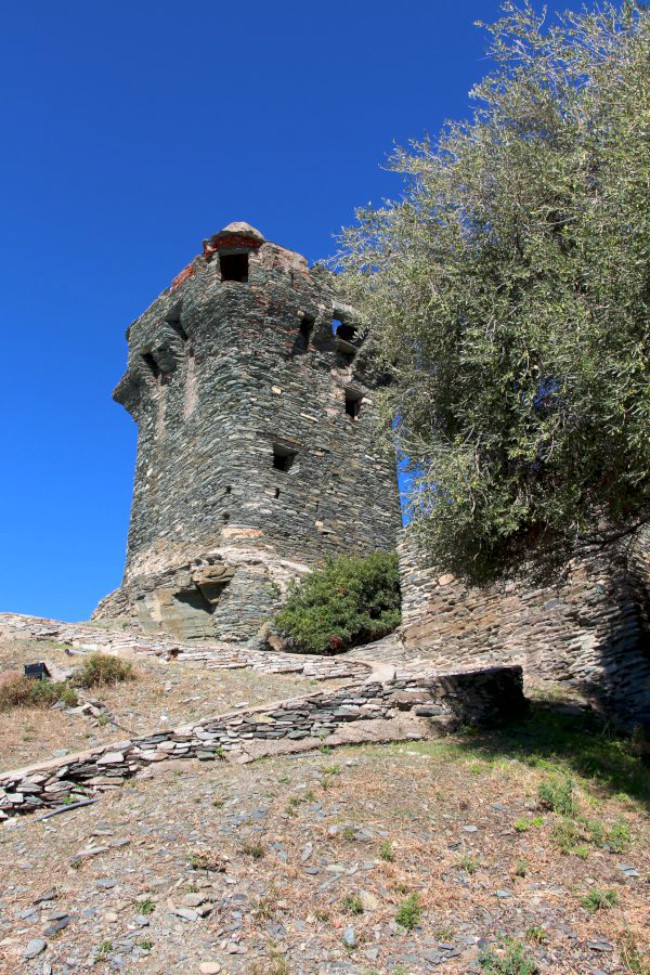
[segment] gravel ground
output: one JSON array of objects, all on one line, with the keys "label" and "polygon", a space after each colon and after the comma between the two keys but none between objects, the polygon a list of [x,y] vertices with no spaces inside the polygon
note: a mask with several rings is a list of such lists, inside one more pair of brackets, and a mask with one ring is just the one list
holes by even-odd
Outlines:
[{"label": "gravel ground", "polygon": [[[517,973],[533,969],[490,969],[480,953],[502,953],[504,934],[518,939],[543,974],[594,975],[648,971],[639,966],[649,952],[648,899],[650,872],[648,813],[639,801],[607,789],[600,781],[574,776],[578,804],[606,828],[624,824],[631,835],[624,853],[591,844],[579,853],[561,854],[555,836],[562,817],[540,807],[536,791],[551,773],[507,754],[487,754],[482,740],[449,739],[412,745],[366,746],[265,761],[246,767],[192,762],[160,765],[89,806],[43,822],[31,816],[0,832],[0,972],[62,975],[83,970],[153,973],[243,973],[247,975],[409,975],[498,971]],[[580,901],[593,890],[615,892],[615,906],[590,912]],[[415,893],[421,913],[411,911],[412,931],[395,921],[401,906]]]}]

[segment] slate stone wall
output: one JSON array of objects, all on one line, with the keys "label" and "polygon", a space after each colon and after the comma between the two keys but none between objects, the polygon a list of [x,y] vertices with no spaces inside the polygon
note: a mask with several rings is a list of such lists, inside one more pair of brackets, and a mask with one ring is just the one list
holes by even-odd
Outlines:
[{"label": "slate stone wall", "polygon": [[[122,589],[99,605],[98,617],[123,616],[147,630],[165,630],[179,637],[219,636],[239,640],[250,639],[275,607],[287,580],[330,556],[393,548],[401,524],[394,458],[381,454],[373,441],[375,378],[360,365],[358,324],[351,309],[342,306],[331,292],[331,275],[309,270],[305,258],[266,241],[248,225],[233,225],[204,244],[204,251],[128,330],[129,354],[127,371],[114,394],[138,422],[139,440],[125,576]],[[222,280],[224,256],[243,254],[248,262],[248,281]],[[220,563],[231,572],[223,584],[206,588],[194,578],[203,568]],[[342,325],[337,337],[333,330],[334,318]]]},{"label": "slate stone wall", "polygon": [[327,743],[341,727],[353,722],[392,722],[405,712],[444,723],[450,719],[474,725],[485,725],[515,716],[526,709],[521,668],[503,667],[474,672],[414,676],[383,683],[371,679],[339,689],[209,718],[199,723],[121,741],[25,769],[0,773],[0,820],[9,816],[60,803],[75,790],[101,790],[135,774],[152,763],[165,760],[196,758],[202,761],[213,761],[223,755],[235,760],[254,744],[288,741],[307,748]]},{"label": "slate stone wall", "polygon": [[650,630],[648,614],[650,603],[650,529],[646,528],[633,537],[605,546],[594,546],[580,552],[558,572],[555,583],[541,586],[528,575],[483,588],[473,588],[434,568],[426,567],[426,557],[420,554],[412,538],[400,545],[403,609],[403,638],[407,657],[425,657],[429,663],[443,669],[462,665],[479,666],[509,663],[521,664],[527,676],[574,682],[595,694],[626,722],[650,724]]}]

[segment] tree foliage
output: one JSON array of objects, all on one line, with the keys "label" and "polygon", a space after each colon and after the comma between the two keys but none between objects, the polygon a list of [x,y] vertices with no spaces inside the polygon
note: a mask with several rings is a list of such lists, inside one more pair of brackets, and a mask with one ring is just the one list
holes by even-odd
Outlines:
[{"label": "tree foliage", "polygon": [[396,554],[388,552],[377,552],[365,558],[346,557],[330,561],[324,569],[314,571],[300,584],[295,585],[290,592],[286,604],[273,620],[273,628],[287,639],[294,650],[307,653],[330,654],[380,638],[392,632],[401,622],[399,574]]},{"label": "tree foliage", "polygon": [[350,297],[369,322],[367,347],[378,367],[392,372],[393,383],[384,393],[385,426],[411,469],[410,510],[436,561],[468,576],[486,577],[509,565],[516,553],[545,550],[603,530],[624,531],[648,517],[650,442],[648,227],[650,174],[649,15],[639,3],[607,4],[563,15],[550,24],[529,5],[504,3],[502,18],[489,28],[493,71],[471,93],[478,103],[470,122],[449,124],[438,139],[414,142],[392,154],[391,166],[406,182],[401,200],[357,212],[357,224],[344,232],[337,262]]}]

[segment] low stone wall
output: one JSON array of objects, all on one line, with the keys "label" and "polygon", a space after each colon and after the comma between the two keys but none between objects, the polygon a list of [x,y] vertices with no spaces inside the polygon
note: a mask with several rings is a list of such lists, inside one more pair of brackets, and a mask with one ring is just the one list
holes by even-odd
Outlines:
[{"label": "low stone wall", "polygon": [[[78,790],[101,790],[135,774],[153,763],[165,760],[195,758],[209,762],[221,757],[231,760],[248,760],[247,749],[260,743],[270,746],[282,740],[306,748],[334,740],[339,729],[353,722],[397,722],[404,711],[436,721],[455,719],[472,724],[486,724],[515,715],[525,709],[522,670],[517,667],[502,667],[479,671],[440,675],[421,675],[382,683],[372,680],[347,686],[332,692],[325,692],[208,719],[200,723],[118,742],[20,770],[0,773],[0,818],[57,804]],[[264,753],[257,747],[256,758]]]},{"label": "low stone wall", "polygon": [[650,577],[650,529],[646,529],[631,540],[585,550],[564,566],[555,583],[541,586],[526,576],[482,588],[468,587],[450,575],[424,566],[425,561],[412,539],[401,543],[403,618],[402,633],[406,657],[419,657],[438,668],[516,663],[523,667],[526,675],[561,681],[570,680],[594,692],[627,723],[650,722],[650,644],[649,635]]}]

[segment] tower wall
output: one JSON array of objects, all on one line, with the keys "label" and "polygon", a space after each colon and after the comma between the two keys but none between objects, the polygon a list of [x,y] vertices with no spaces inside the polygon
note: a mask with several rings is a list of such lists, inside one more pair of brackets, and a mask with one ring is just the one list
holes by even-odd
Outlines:
[{"label": "tower wall", "polygon": [[[401,522],[394,459],[378,451],[374,436],[376,379],[364,368],[353,311],[339,304],[331,291],[331,275],[309,270],[305,258],[266,241],[248,225],[233,225],[204,244],[204,251],[128,330],[129,354],[127,371],[114,394],[138,422],[139,438],[126,568],[122,588],[99,604],[98,616],[127,616],[148,631],[165,631],[176,636],[250,640],[273,611],[287,580],[322,562],[327,555],[360,554],[394,547]],[[333,330],[333,319],[340,321],[338,336]],[[233,273],[249,280],[226,280]]]}]

